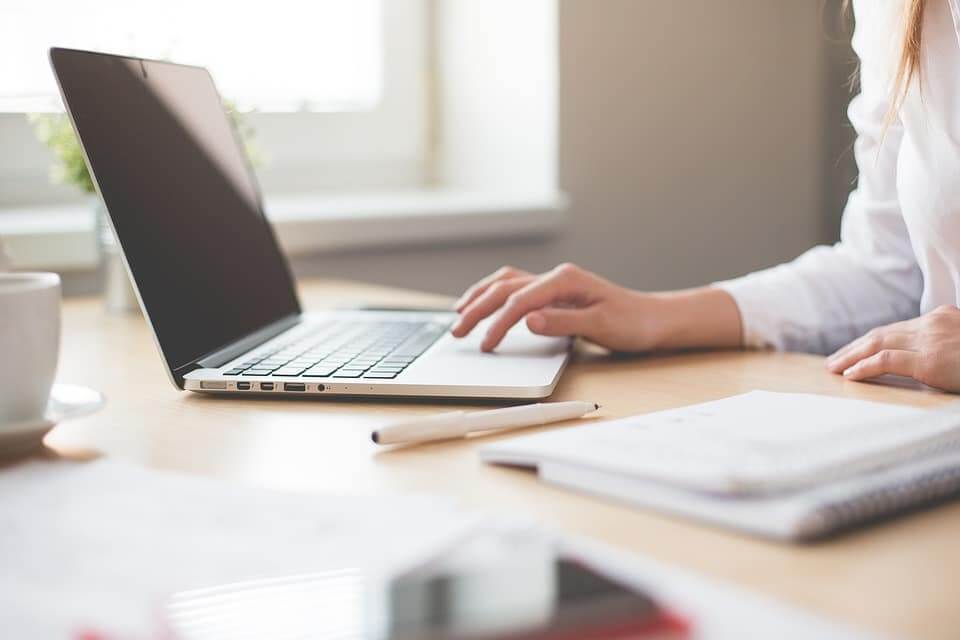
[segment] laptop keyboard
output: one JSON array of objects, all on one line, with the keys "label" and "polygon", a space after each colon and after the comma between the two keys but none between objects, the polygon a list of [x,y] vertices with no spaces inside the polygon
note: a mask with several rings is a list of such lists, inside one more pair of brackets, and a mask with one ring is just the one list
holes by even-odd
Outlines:
[{"label": "laptop keyboard", "polygon": [[427,321],[372,321],[366,322],[351,320],[333,322],[318,326],[317,330],[288,344],[250,358],[224,373],[224,375],[292,377],[394,379],[447,331],[447,324]]}]

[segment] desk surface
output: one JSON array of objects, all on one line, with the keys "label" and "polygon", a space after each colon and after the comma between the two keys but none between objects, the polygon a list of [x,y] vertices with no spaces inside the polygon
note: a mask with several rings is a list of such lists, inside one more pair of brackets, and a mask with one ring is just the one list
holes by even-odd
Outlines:
[{"label": "desk surface", "polygon": [[[91,451],[140,461],[149,466],[214,475],[264,486],[323,492],[392,493],[416,489],[447,494],[468,504],[526,513],[555,526],[751,588],[866,629],[913,637],[953,637],[960,626],[960,594],[956,586],[960,568],[960,503],[954,503],[811,546],[794,547],[765,542],[657,514],[591,499],[539,483],[532,472],[481,465],[473,451],[477,441],[462,441],[383,451],[369,441],[369,429],[400,417],[436,412],[438,406],[413,402],[345,402],[292,399],[223,399],[176,391],[169,382],[141,315],[108,315],[98,299],[76,299],[65,303],[63,351],[58,379],[94,386],[108,395],[108,406],[95,416],[61,425],[46,438],[49,446],[71,456]],[[925,406],[941,404],[952,398],[943,394],[849,382],[825,372],[821,358],[794,354],[720,352],[623,359],[587,352],[579,354],[562,379],[553,399],[583,399],[602,403],[605,417],[618,417],[714,399],[757,388],[816,393]],[[388,304],[428,304],[446,301],[442,298],[353,284],[315,281],[301,286],[306,308],[323,308],[369,302]]]}]

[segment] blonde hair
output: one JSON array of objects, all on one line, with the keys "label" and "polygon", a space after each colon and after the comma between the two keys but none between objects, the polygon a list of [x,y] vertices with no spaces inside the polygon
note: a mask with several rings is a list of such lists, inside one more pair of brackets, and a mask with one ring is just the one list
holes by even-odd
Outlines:
[{"label": "blonde hair", "polygon": [[[895,118],[902,102],[906,95],[910,84],[915,77],[922,86],[920,59],[922,42],[922,33],[923,17],[926,4],[926,0],[904,0],[902,20],[903,28],[900,39],[899,48],[899,55],[893,82],[890,108],[887,115],[888,124]],[[849,15],[852,0],[843,0],[844,11]]]},{"label": "blonde hair", "polygon": [[915,76],[922,87],[920,59],[922,40],[922,25],[926,0],[905,0],[903,21],[904,27],[901,39],[899,59],[894,79],[891,109],[896,111],[907,92],[910,83]]}]

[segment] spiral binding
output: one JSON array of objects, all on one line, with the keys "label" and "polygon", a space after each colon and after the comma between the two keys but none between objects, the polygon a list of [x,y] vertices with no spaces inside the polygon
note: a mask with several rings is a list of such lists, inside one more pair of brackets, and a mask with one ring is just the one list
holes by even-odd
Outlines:
[{"label": "spiral binding", "polygon": [[844,529],[939,502],[960,493],[960,466],[946,469],[939,469],[920,474],[895,486],[882,487],[866,491],[855,497],[823,504],[810,514],[805,527],[809,536],[822,535]]}]

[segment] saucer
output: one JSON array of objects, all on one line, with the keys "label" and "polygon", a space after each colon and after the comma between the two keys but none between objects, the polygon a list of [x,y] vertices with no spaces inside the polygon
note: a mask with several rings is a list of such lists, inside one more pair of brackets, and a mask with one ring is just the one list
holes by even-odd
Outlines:
[{"label": "saucer", "polygon": [[26,452],[40,445],[44,436],[59,422],[87,415],[96,411],[104,404],[104,398],[101,393],[87,387],[69,384],[55,384],[52,389],[50,398],[44,416],[14,423],[0,424],[0,456]]}]

